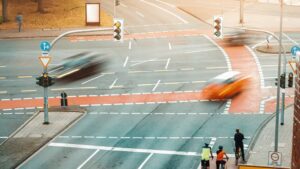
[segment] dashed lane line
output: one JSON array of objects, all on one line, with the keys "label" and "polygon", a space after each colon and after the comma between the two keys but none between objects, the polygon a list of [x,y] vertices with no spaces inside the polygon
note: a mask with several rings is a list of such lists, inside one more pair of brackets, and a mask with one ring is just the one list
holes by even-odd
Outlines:
[{"label": "dashed lane line", "polygon": [[170,62],[170,58],[169,57],[165,66],[166,71],[167,70]]},{"label": "dashed lane line", "polygon": [[154,92],[158,86],[161,80],[158,80],[154,87],[153,86],[152,92]]},{"label": "dashed lane line", "polygon": [[102,74],[98,76],[88,80],[80,84],[82,84],[83,85],[87,83],[97,79],[104,76],[103,74]]},{"label": "dashed lane line", "polygon": [[168,44],[169,50],[172,50],[172,46],[170,42]]},{"label": "dashed lane line", "polygon": [[127,67],[126,66],[128,62],[129,57],[127,56],[124,62],[123,67]]},{"label": "dashed lane line", "polygon": [[32,76],[17,76],[17,78],[22,78],[20,79],[28,78],[32,78]]},{"label": "dashed lane line", "polygon": [[28,93],[33,92],[37,92],[37,90],[33,89],[29,90],[21,90],[21,93]]}]

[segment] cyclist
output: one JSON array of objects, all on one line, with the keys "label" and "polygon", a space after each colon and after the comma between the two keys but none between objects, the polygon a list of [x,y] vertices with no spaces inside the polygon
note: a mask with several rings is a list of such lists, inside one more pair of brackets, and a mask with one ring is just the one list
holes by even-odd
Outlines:
[{"label": "cyclist", "polygon": [[226,163],[226,161],[224,159],[224,155],[226,158],[228,162],[228,158],[229,159],[226,153],[223,149],[223,145],[222,147],[220,144],[219,149],[216,153],[217,154],[216,165],[217,169],[219,169],[221,165],[225,165]]},{"label": "cyclist", "polygon": [[234,153],[238,154],[240,152],[238,152],[240,148],[241,152],[242,160],[245,161],[244,150],[243,139],[245,139],[243,134],[238,130],[240,129],[236,129],[236,132],[234,136],[235,146],[235,150],[236,152]]},{"label": "cyclist", "polygon": [[211,146],[210,148],[208,143],[204,143],[206,144],[202,147],[201,160],[201,166],[204,166],[209,167],[209,158],[211,155],[212,160],[213,158],[212,152],[211,150]]}]

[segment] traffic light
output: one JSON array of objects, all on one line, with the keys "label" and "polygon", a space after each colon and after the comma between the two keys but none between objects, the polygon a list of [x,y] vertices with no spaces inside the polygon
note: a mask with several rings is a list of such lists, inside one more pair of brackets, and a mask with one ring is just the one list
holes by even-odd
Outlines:
[{"label": "traffic light", "polygon": [[54,79],[52,77],[48,76],[48,75],[47,73],[43,73],[43,75],[39,77],[36,78],[37,82],[35,83],[39,85],[39,86],[46,87],[52,86],[54,83]]},{"label": "traffic light", "polygon": [[48,76],[48,73],[43,73],[43,87],[48,87],[53,85],[54,83],[53,79],[54,80],[52,77]]},{"label": "traffic light", "polygon": [[123,19],[120,19],[114,18],[114,23],[113,27],[114,33],[113,32],[114,40],[117,41],[123,41],[124,31]]},{"label": "traffic light", "polygon": [[40,76],[35,79],[37,80],[36,83],[37,85],[42,86],[43,86],[43,76]]},{"label": "traffic light", "polygon": [[293,87],[293,74],[291,71],[288,76],[288,87]]},{"label": "traffic light", "polygon": [[286,73],[280,75],[280,87],[284,89],[285,87],[285,74]]},{"label": "traffic light", "polygon": [[115,0],[115,6],[121,5],[120,4],[120,0]]},{"label": "traffic light", "polygon": [[278,83],[278,78],[275,78],[275,84],[277,87]]},{"label": "traffic light", "polygon": [[222,30],[223,22],[223,18],[220,16],[214,16],[214,24],[213,22],[214,30],[214,35],[218,38],[223,38],[223,28]]}]

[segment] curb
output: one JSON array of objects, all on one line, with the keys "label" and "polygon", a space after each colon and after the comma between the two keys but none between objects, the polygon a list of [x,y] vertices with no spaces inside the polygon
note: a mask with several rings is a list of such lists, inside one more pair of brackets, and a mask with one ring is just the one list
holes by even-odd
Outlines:
[{"label": "curb", "polygon": [[[276,116],[276,112],[273,112],[269,117],[262,122],[256,130],[256,131],[254,135],[249,144],[248,153],[247,153],[245,158],[246,158],[248,162],[248,160],[250,156],[250,153],[249,153],[254,147],[256,143],[256,142],[260,135],[262,131],[269,122]],[[285,109],[288,108],[292,107],[295,104],[291,104],[287,106],[286,105]]]},{"label": "curb", "polygon": [[[75,111],[76,107],[72,107],[71,110],[74,110],[71,112],[75,112],[80,113],[78,117],[74,119],[60,130],[51,137],[50,136],[48,140],[47,138],[44,140],[40,140],[41,145],[39,146],[34,147],[28,151],[27,152],[28,154],[24,156],[21,156],[15,159],[15,162],[16,163],[12,164],[13,168],[19,168],[17,167],[23,164],[23,163],[29,159],[35,154],[38,152],[51,141],[57,138],[57,136],[64,132],[69,128],[75,124],[82,118],[86,115],[86,110],[82,108],[76,110]],[[44,113],[42,111],[38,110],[35,114],[22,125],[12,134],[9,137],[9,138],[4,141],[1,145],[5,142],[9,141],[10,139],[11,138],[12,138],[30,122],[40,113]],[[64,112],[70,112],[72,111],[64,110],[66,111],[61,111]]]},{"label": "curb", "polygon": [[[263,53],[278,54],[279,54],[279,50],[278,45],[269,45],[269,47],[268,47],[264,45],[262,46],[258,46],[254,49],[257,51]],[[290,50],[293,45],[283,45],[286,54],[291,53],[291,50]],[[283,51],[282,52],[283,54]]]}]

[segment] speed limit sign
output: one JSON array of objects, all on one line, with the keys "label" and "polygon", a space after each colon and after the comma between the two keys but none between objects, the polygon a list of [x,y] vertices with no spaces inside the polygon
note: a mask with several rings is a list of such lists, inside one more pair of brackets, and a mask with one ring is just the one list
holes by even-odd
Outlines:
[{"label": "speed limit sign", "polygon": [[268,164],[274,166],[274,165],[277,166],[281,166],[282,164],[282,154],[281,152],[277,152],[269,151],[268,156]]}]

